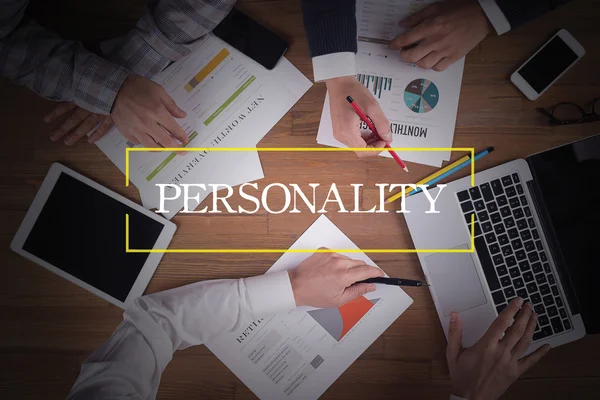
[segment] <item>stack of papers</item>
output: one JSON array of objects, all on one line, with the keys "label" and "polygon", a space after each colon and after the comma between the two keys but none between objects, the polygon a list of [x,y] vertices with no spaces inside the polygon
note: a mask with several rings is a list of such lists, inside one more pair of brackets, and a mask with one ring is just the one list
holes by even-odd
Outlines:
[{"label": "stack of papers", "polygon": [[[414,301],[400,287],[377,285],[377,290],[337,308],[316,309],[309,307],[299,307],[291,311],[273,315],[212,339],[206,345],[221,361],[261,399],[279,399],[284,398],[317,399]],[[323,214],[293,245],[290,249],[316,249],[323,246],[333,249],[359,249],[356,245]],[[266,273],[292,269],[309,257],[309,253],[285,253]],[[361,253],[340,253],[352,258],[361,260],[370,265],[376,266],[370,258]]]},{"label": "stack of papers", "polygon": [[[389,50],[386,43],[404,31],[397,23],[401,20],[436,0],[357,0],[358,50],[356,59],[358,78],[374,95],[390,122],[394,139],[390,146],[406,148],[452,148],[464,63],[464,57],[443,72],[422,69],[401,59],[398,51]],[[450,151],[434,152],[402,151],[397,154],[404,160],[439,167],[452,156]],[[347,147],[334,138],[331,120],[328,97],[326,97],[317,138],[317,143],[337,147]],[[382,156],[391,157],[388,152],[381,152]],[[364,135],[370,132],[364,131]]]},{"label": "stack of papers", "polygon": [[[153,79],[163,86],[180,108],[187,112],[187,117],[177,120],[189,137],[188,148],[207,148],[220,147],[253,148],[301,97],[313,84],[284,57],[273,70],[269,71],[213,35],[207,35],[192,53],[169,67]],[[159,189],[155,184],[226,184],[233,186],[265,177],[257,151],[224,152],[190,151],[186,154],[167,152],[130,152],[130,181],[139,189],[143,205],[147,208],[159,208]],[[125,173],[125,148],[136,146],[126,140],[116,128],[96,144],[121,171]],[[167,202],[165,216],[170,219],[183,208],[183,195],[175,200]],[[188,209],[193,210],[210,194],[210,190],[196,189],[189,197],[197,196],[197,200],[191,200],[188,204]],[[174,189],[167,189],[165,197],[174,197]]]}]

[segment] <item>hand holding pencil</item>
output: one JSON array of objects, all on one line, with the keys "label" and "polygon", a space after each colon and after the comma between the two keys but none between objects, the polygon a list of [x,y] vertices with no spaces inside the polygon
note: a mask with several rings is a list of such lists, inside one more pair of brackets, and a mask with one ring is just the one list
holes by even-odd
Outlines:
[{"label": "hand holding pencil", "polygon": [[[347,96],[346,99],[350,104],[359,116],[363,122],[365,122],[369,128],[372,132],[372,137],[376,138],[380,138],[378,131],[370,117],[367,116],[357,104],[356,104],[351,96]],[[408,173],[409,171],[407,167],[396,153],[395,151],[391,150],[391,147],[386,140],[385,147],[394,159],[403,170]]]},{"label": "hand holding pencil", "polygon": [[[386,117],[374,96],[354,75],[326,80],[334,138],[349,148],[370,148],[379,150],[363,151],[357,151],[356,155],[361,158],[374,157],[384,148],[387,142],[391,142],[392,138],[389,121]],[[361,136],[360,126],[361,120],[359,116],[346,100],[347,95],[352,96],[355,101],[370,118],[378,129],[379,137],[365,138]]]}]

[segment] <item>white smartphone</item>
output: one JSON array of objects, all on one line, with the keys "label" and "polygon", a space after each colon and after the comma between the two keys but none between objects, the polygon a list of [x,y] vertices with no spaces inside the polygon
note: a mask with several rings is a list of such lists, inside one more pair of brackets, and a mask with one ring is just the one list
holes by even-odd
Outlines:
[{"label": "white smartphone", "polygon": [[583,47],[567,30],[563,29],[558,32],[534,54],[516,71],[511,75],[511,80],[525,95],[529,100],[535,100],[542,94],[580,59],[586,54]]}]

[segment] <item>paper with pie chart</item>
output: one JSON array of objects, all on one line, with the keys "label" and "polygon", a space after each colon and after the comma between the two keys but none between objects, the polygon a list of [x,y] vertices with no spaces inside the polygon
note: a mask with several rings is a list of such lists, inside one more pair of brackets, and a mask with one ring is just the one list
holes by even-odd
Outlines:
[{"label": "paper with pie chart", "polygon": [[[435,1],[431,0],[357,0],[358,51],[356,56],[357,78],[373,95],[378,102],[389,121],[393,137],[392,147],[447,148],[452,147],[465,58],[459,60],[443,72],[419,68],[414,64],[403,61],[399,52],[388,49],[387,43],[403,31],[396,22]],[[403,151],[398,153],[403,160],[439,167],[452,156],[450,151],[430,152]],[[334,138],[328,98],[326,99],[317,137],[317,143],[332,146],[343,147],[345,146]],[[386,157],[392,157],[385,151],[380,154]],[[365,136],[369,133],[363,125]]]}]

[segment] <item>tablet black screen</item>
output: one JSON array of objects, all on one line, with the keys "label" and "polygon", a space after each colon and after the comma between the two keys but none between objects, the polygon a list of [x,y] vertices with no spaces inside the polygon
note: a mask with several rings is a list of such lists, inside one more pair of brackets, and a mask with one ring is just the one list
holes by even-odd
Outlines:
[{"label": "tablet black screen", "polygon": [[121,301],[125,300],[147,259],[149,253],[125,253],[125,215],[129,213],[129,248],[134,249],[152,249],[164,226],[113,198],[62,172],[23,246],[24,250],[109,295]]}]

